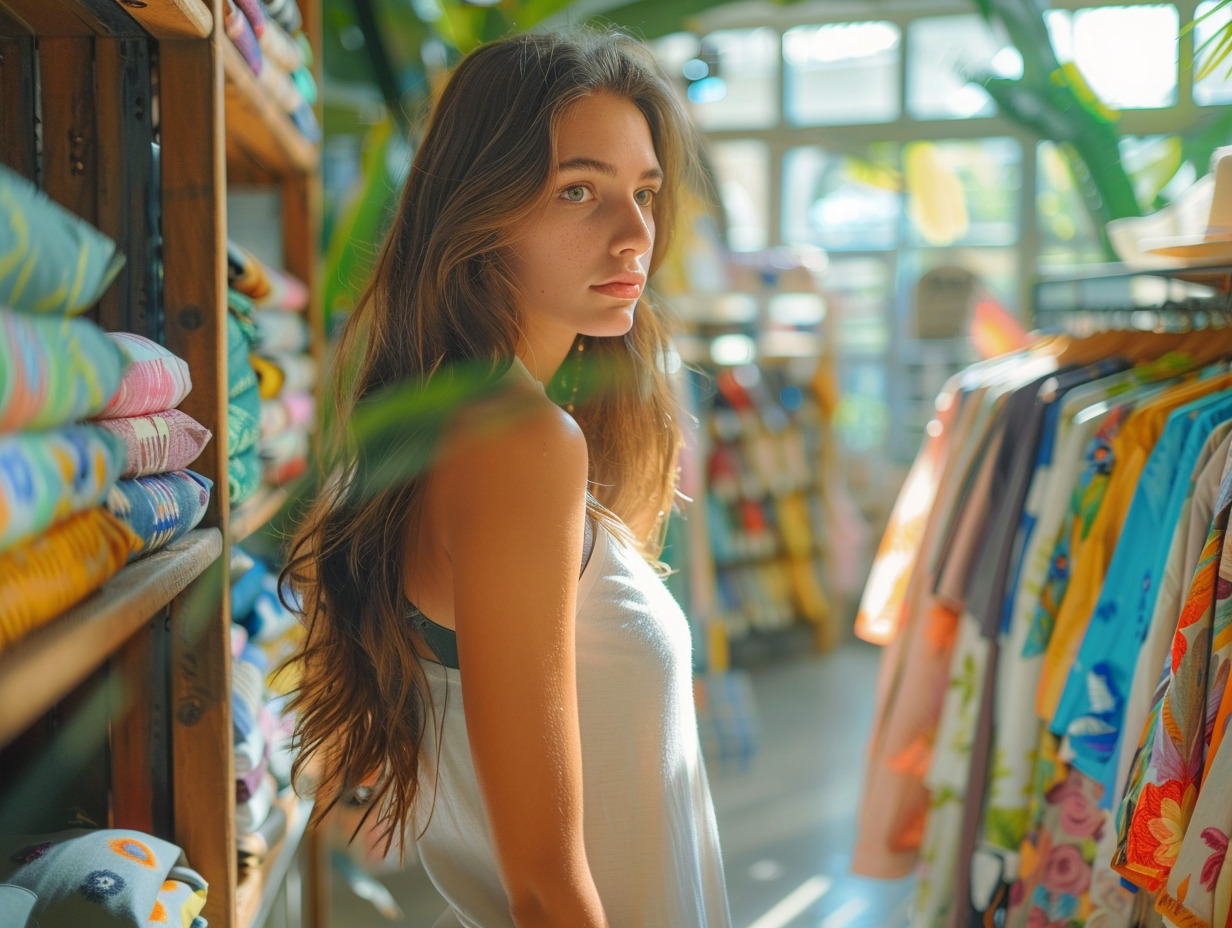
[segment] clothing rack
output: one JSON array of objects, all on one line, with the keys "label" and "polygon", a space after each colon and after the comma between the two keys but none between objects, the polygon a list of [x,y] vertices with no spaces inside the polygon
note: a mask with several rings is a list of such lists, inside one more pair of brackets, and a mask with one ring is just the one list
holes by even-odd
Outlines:
[{"label": "clothing rack", "polygon": [[1038,279],[1033,286],[1033,325],[1039,330],[1081,335],[1110,330],[1181,331],[1232,326],[1232,264],[1177,268],[1129,269],[1119,264],[1096,265],[1084,273]]}]

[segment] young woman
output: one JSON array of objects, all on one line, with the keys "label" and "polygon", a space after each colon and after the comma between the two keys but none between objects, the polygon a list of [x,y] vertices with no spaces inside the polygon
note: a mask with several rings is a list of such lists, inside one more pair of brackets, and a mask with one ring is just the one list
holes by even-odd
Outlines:
[{"label": "young woman", "polygon": [[[696,733],[688,624],[654,569],[667,510],[673,501],[680,430],[663,363],[668,348],[664,324],[644,294],[647,279],[663,258],[677,197],[693,169],[694,139],[670,87],[642,46],[617,34],[520,36],[481,47],[460,63],[437,102],[367,290],[343,337],[339,356],[359,359],[338,392],[336,415],[344,437],[325,465],[326,481],[294,543],[287,574],[302,593],[307,637],[298,656],[299,771],[314,771],[318,817],[366,783],[369,807],[393,841],[412,828],[421,860],[450,907],[437,925],[685,928],[730,925],[716,825]],[[388,412],[391,398],[411,396],[408,413]]]}]

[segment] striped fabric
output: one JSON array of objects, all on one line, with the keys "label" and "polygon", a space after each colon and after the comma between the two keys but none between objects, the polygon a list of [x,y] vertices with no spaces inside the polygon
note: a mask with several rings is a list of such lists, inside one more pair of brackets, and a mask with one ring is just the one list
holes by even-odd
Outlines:
[{"label": "striped fabric", "polygon": [[0,165],[0,304],[21,311],[40,314],[73,315],[94,304],[125,263],[112,240],[50,199],[27,180],[7,167]]},{"label": "striped fabric", "polygon": [[105,505],[111,513],[126,524],[142,540],[142,547],[131,554],[130,560],[155,552],[183,535],[200,523],[208,505],[213,481],[194,472],[186,470],[119,481],[108,495]]},{"label": "striped fabric", "polygon": [[44,534],[31,539],[0,555],[0,653],[33,629],[46,623],[84,598],[123,568],[130,551],[141,542],[126,526],[100,506],[70,517]]},{"label": "striped fabric", "polygon": [[114,332],[108,334],[131,363],[122,380],[119,389],[99,415],[103,418],[129,417],[164,411],[176,407],[192,389],[191,377],[187,363],[162,346],[145,337],[130,333]]},{"label": "striped fabric", "polygon": [[31,316],[0,307],[0,432],[46,428],[62,425],[94,414],[101,410],[119,387],[126,360],[119,348],[96,326],[88,320]]},{"label": "striped fabric", "polygon": [[104,430],[88,424],[78,424],[45,431],[0,435],[0,551],[6,550],[75,513],[98,505],[115,482],[124,463],[125,451],[122,442]]},{"label": "striped fabric", "polygon": [[125,479],[185,469],[197,458],[211,437],[210,431],[188,415],[175,409],[146,415],[98,420],[97,424],[123,441],[126,449],[126,464],[120,477]]}]

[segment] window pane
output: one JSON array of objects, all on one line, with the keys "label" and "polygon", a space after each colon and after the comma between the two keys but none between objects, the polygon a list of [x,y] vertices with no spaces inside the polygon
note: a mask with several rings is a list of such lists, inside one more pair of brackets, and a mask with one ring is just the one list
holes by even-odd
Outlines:
[{"label": "window pane", "polygon": [[889,416],[885,365],[881,364],[845,364],[840,366],[840,400],[835,411],[833,424],[840,441],[852,452],[870,452],[884,447],[888,438]]},{"label": "window pane", "polygon": [[773,126],[777,121],[778,105],[776,83],[780,55],[777,33],[765,27],[751,30],[730,30],[711,33],[702,39],[699,61],[706,66],[694,65],[689,71],[688,95],[696,121],[703,129],[754,128]]},{"label": "window pane", "polygon": [[876,357],[885,353],[889,346],[894,286],[894,265],[891,256],[836,256],[831,258],[823,283],[827,296],[829,312],[833,313],[834,329],[838,352],[841,357]]},{"label": "window pane", "polygon": [[769,154],[765,143],[751,140],[712,143],[711,154],[728,225],[727,232],[728,245],[734,251],[753,251],[765,248],[768,244]]},{"label": "window pane", "polygon": [[[974,274],[979,284],[990,292],[999,303],[1015,315],[1019,315],[1019,277],[1017,249],[1010,247],[999,248],[979,247],[906,249],[900,256],[899,273],[904,292],[911,293],[919,280],[925,273],[939,267],[960,267]],[[911,331],[908,320],[900,320],[904,331]],[[911,310],[908,305],[903,311]]]},{"label": "window pane", "polygon": [[799,125],[830,125],[887,122],[897,118],[900,111],[899,88],[900,49],[901,43],[898,26],[885,22],[862,22],[798,27],[788,30],[783,37],[783,55],[785,62],[785,108],[787,121]]},{"label": "window pane", "polygon": [[907,84],[907,106],[909,114],[916,118],[963,118],[992,115],[997,108],[985,90],[968,79],[989,73],[1012,78],[1022,76],[1022,60],[1016,49],[995,32],[982,16],[973,14],[925,18],[913,21],[909,27]]},{"label": "window pane", "polygon": [[[1227,58],[1210,74],[1200,80],[1196,79],[1201,64],[1207,60],[1217,43],[1213,42],[1195,57],[1195,82],[1193,88],[1193,100],[1200,105],[1216,105],[1232,103],[1232,55]],[[1232,19],[1232,6],[1225,6],[1197,24],[1195,28],[1195,51],[1216,34]],[[1217,6],[1216,0],[1208,0],[1197,7],[1195,19]]]},{"label": "window pane", "polygon": [[1016,139],[993,138],[970,141],[914,142],[904,148],[904,171],[908,194],[909,235],[912,242],[937,245],[962,244],[1010,244],[1017,240],[1021,181],[1021,149]]},{"label": "window pane", "polygon": [[1166,107],[1176,105],[1179,19],[1176,7],[1170,4],[1151,4],[1132,7],[1119,6],[1079,10],[1073,13],[1056,10],[1047,12],[1047,22],[1055,53],[1062,63],[1073,62],[1091,88],[1104,104],[1117,109]]},{"label": "window pane", "polygon": [[1037,147],[1037,172],[1036,197],[1039,237],[1038,268],[1052,270],[1105,260],[1097,232],[1068,164],[1056,143],[1042,142]]},{"label": "window pane", "polygon": [[788,244],[813,244],[829,250],[880,250],[893,248],[898,244],[902,207],[901,180],[896,163],[896,152],[891,145],[871,146],[868,159],[862,159],[834,154],[816,145],[791,149],[785,154],[783,177],[783,238]]}]

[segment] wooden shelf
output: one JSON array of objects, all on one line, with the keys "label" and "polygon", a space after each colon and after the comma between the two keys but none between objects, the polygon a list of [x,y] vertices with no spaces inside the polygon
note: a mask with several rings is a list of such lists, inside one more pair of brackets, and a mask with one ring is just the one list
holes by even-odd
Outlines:
[{"label": "wooden shelf", "polygon": [[99,666],[145,623],[195,579],[222,553],[221,534],[215,529],[197,529],[161,551],[130,564],[80,604],[28,635],[0,657],[0,745],[6,744]]},{"label": "wooden shelf", "polygon": [[270,521],[278,512],[289,498],[286,490],[278,487],[262,486],[253,496],[230,513],[230,539],[233,544],[243,541]]},{"label": "wooden shelf", "polygon": [[223,61],[227,160],[228,174],[247,179],[258,177],[283,177],[314,172],[319,165],[319,153],[315,145],[300,133],[290,118],[264,90],[238,50],[228,39],[219,43]]},{"label": "wooden shelf", "polygon": [[211,11],[202,0],[114,0],[152,36],[159,39],[180,39],[207,38],[212,31],[213,19]]},{"label": "wooden shelf", "polygon": [[284,840],[259,867],[254,867],[236,887],[236,928],[254,928],[263,924],[269,914],[274,898],[274,893],[282,884],[291,866],[303,837],[310,817],[312,802],[291,794],[276,800],[276,804],[282,807],[287,816],[287,832]]}]

